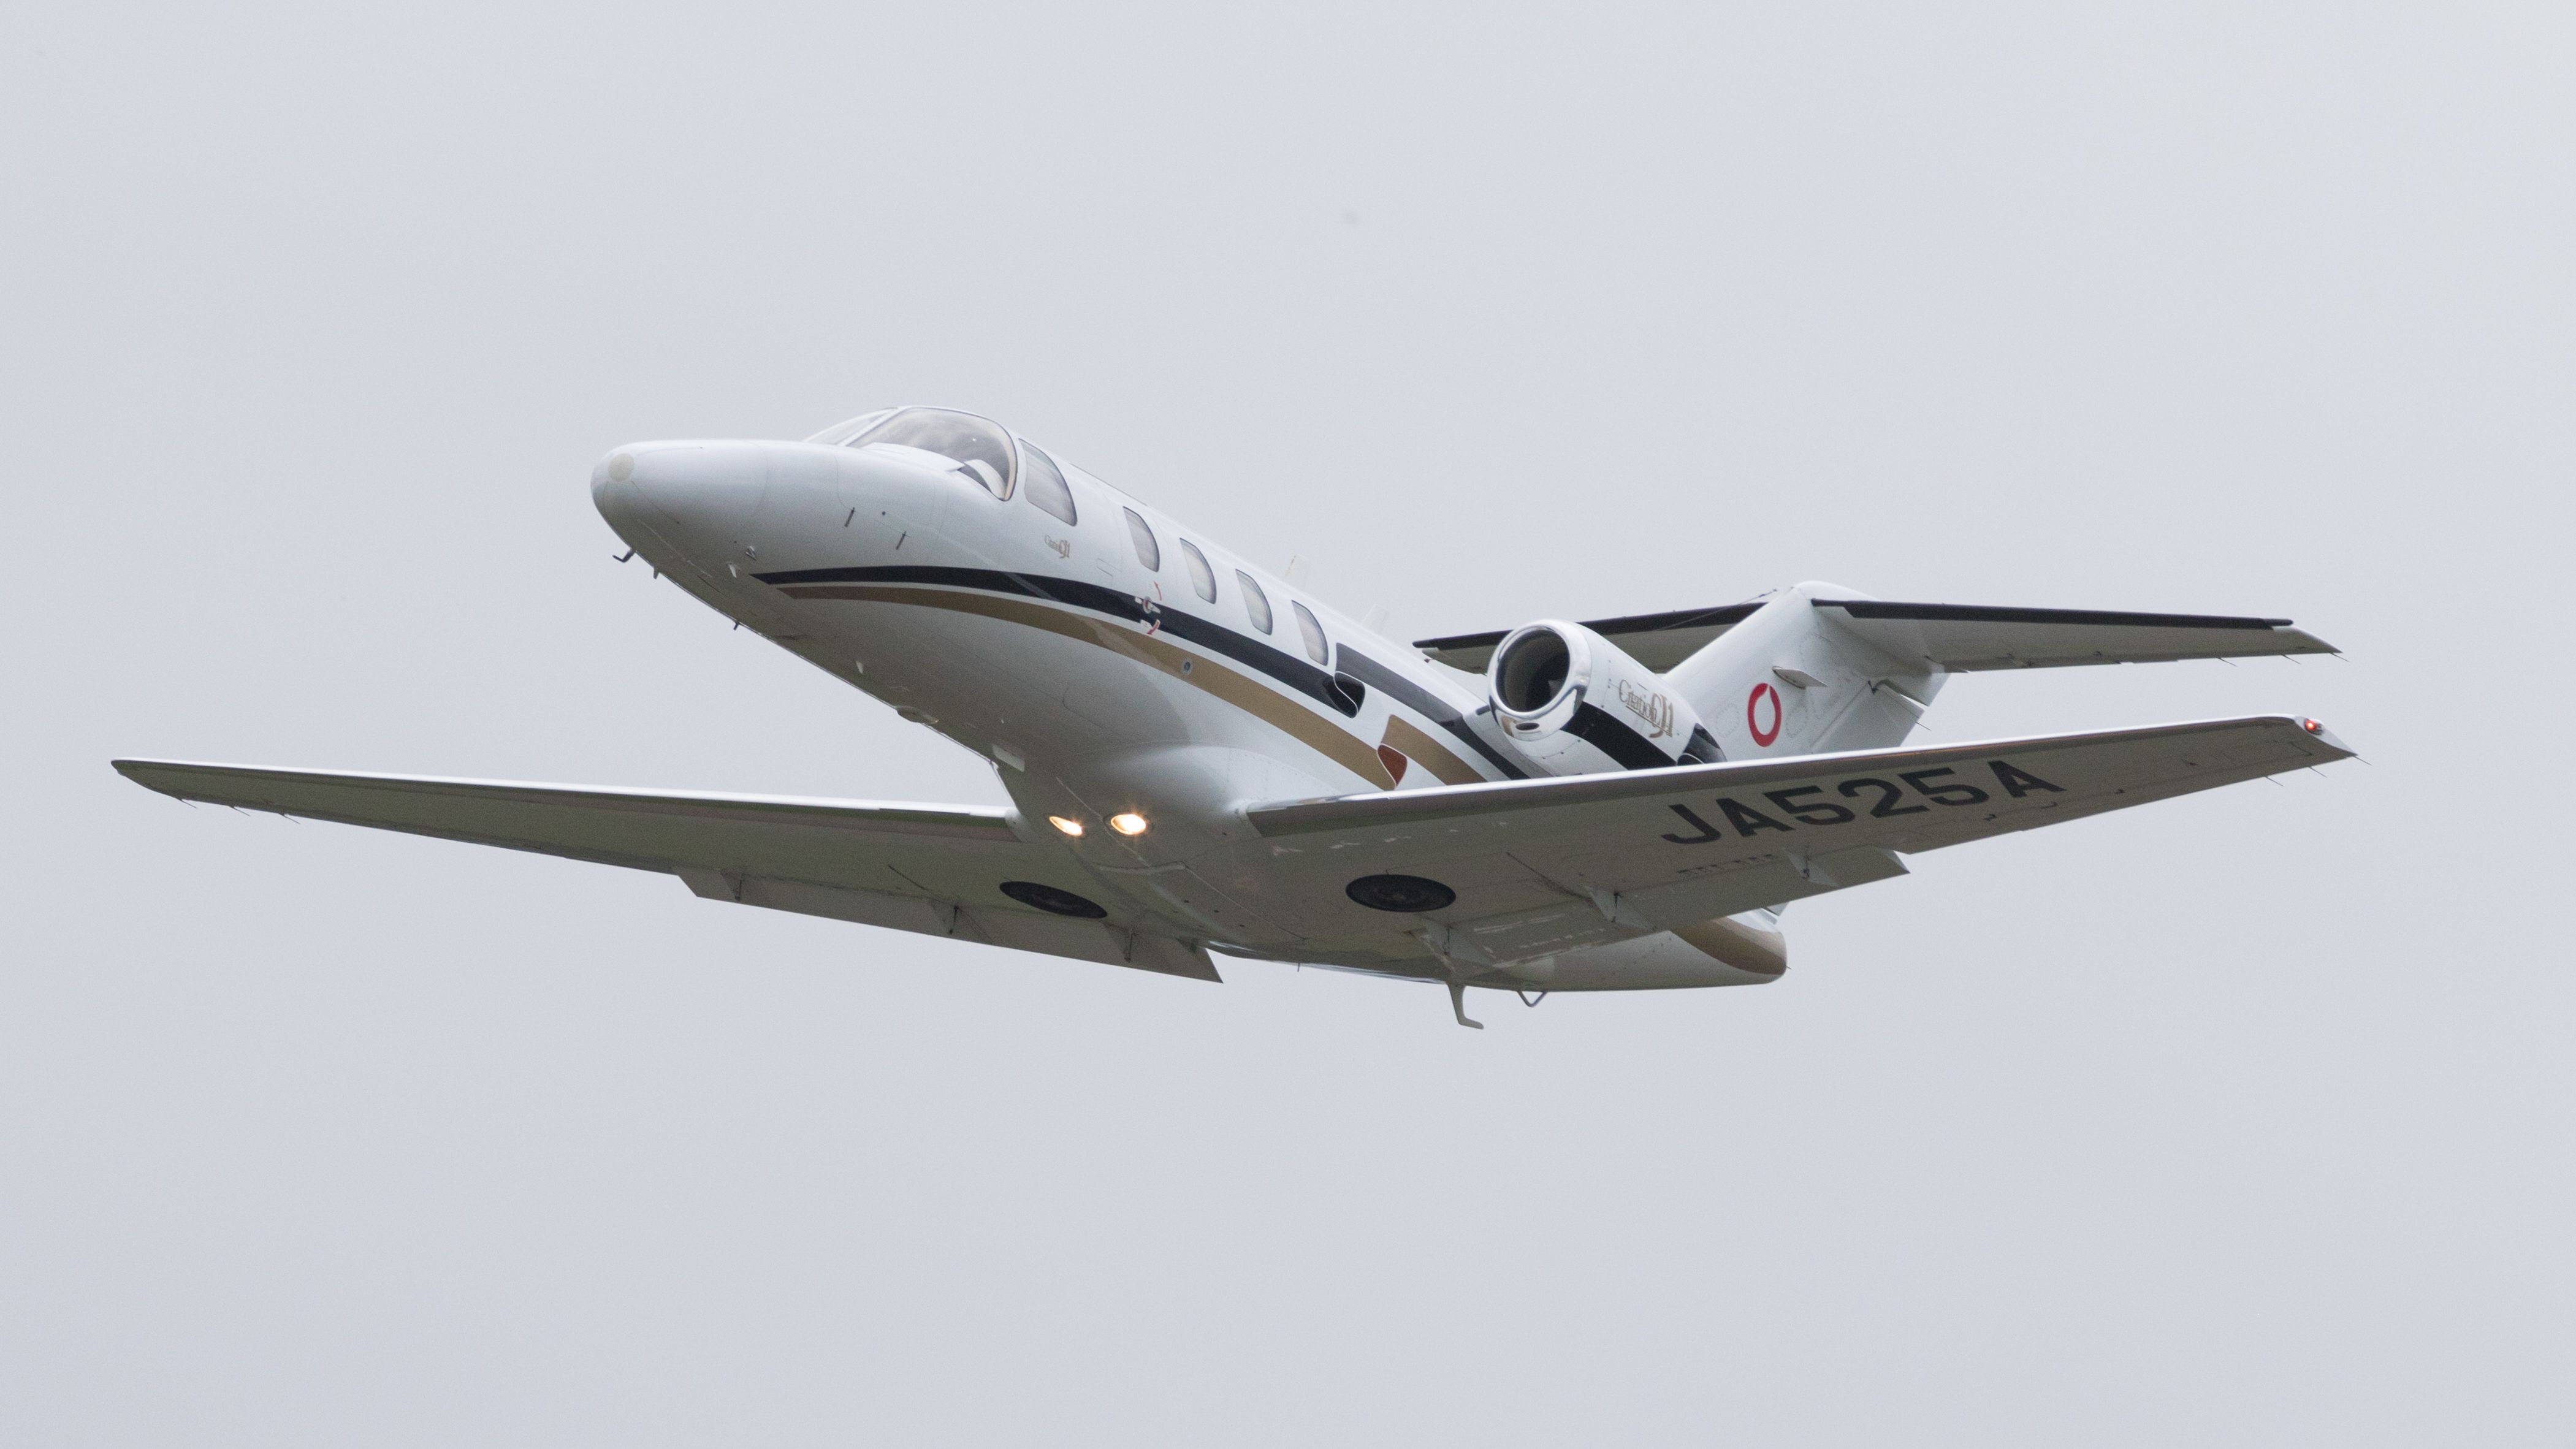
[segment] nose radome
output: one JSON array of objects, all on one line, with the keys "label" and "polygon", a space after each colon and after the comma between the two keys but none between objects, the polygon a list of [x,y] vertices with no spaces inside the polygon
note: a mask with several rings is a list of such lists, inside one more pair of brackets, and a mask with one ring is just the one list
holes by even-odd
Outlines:
[{"label": "nose radome", "polygon": [[759,509],[767,483],[765,444],[722,440],[633,443],[613,450],[593,469],[593,499],[604,514],[612,513],[628,489],[679,534],[696,542],[721,543],[741,531]]},{"label": "nose radome", "polygon": [[634,455],[630,448],[618,448],[604,455],[594,463],[590,476],[590,489],[595,508],[610,525],[623,536],[627,522],[636,520],[641,507],[640,497],[633,485]]}]

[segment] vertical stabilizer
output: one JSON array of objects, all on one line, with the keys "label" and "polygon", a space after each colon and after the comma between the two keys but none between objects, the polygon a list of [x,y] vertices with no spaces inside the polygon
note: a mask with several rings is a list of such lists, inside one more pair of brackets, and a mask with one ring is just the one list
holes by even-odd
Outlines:
[{"label": "vertical stabilizer", "polygon": [[1778,593],[1756,611],[1666,673],[1666,683],[1695,709],[1731,761],[1894,746],[1903,742],[1941,687],[1947,672],[1921,659],[1903,660],[1866,641],[1848,625],[1844,612],[1815,608],[1816,599],[1857,600],[1868,597],[1831,584],[1810,581]]}]

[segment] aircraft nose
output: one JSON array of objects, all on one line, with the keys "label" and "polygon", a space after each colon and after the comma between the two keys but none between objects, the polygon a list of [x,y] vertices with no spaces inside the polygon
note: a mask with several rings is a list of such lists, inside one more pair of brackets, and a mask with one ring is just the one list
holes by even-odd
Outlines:
[{"label": "aircraft nose", "polygon": [[739,533],[758,511],[767,485],[766,461],[760,444],[714,441],[642,442],[613,449],[594,468],[592,480],[594,503],[614,525],[618,514],[640,502],[676,533],[696,540],[720,542]]}]

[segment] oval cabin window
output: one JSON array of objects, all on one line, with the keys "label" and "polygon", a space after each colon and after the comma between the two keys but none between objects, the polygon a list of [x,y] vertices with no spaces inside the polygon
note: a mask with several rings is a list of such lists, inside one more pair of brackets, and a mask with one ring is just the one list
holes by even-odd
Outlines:
[{"label": "oval cabin window", "polygon": [[1291,607],[1296,618],[1306,651],[1314,663],[1320,666],[1330,666],[1330,652],[1325,633],[1319,621],[1305,605],[1292,600]]},{"label": "oval cabin window", "polygon": [[1246,610],[1252,622],[1259,631],[1265,634],[1273,632],[1274,618],[1270,604],[1257,582],[1247,573],[1237,570],[1237,579],[1243,591]]},{"label": "oval cabin window", "polygon": [[1218,596],[1216,577],[1208,561],[1198,548],[1186,539],[1181,539],[1180,546],[1195,591],[1203,601],[1214,603]]},{"label": "oval cabin window", "polygon": [[1159,572],[1160,562],[1159,543],[1147,521],[1133,509],[1123,509],[1138,560],[1147,572]]}]

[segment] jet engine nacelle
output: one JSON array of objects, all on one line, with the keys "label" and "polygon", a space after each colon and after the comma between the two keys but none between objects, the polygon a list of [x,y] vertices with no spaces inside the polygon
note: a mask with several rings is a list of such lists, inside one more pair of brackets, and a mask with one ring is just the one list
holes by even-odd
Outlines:
[{"label": "jet engine nacelle", "polygon": [[1495,650],[1488,668],[1489,699],[1510,745],[1548,774],[1576,774],[1719,761],[1722,753],[1693,710],[1655,673],[1590,629],[1575,623],[1547,619],[1515,629]]}]

